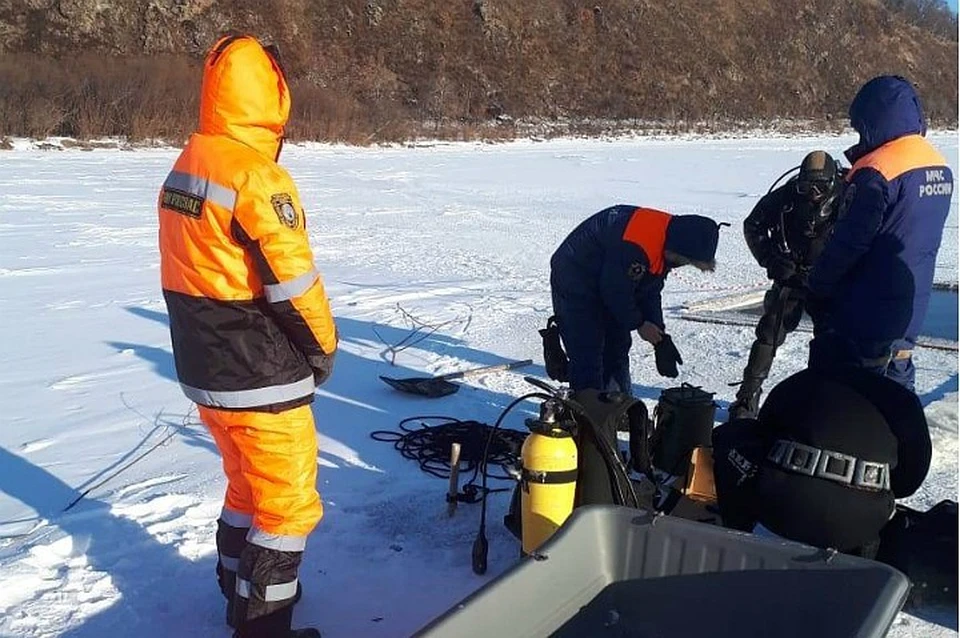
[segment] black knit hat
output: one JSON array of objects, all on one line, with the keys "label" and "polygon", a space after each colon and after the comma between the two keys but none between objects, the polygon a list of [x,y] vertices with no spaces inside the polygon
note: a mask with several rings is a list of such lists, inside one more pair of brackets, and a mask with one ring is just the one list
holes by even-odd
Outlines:
[{"label": "black knit hat", "polygon": [[667,229],[664,249],[693,261],[709,263],[714,261],[719,238],[719,226],[714,220],[700,215],[675,215],[670,219]]},{"label": "black knit hat", "polygon": [[[894,474],[890,483],[898,483],[897,470],[901,444],[876,401],[877,393],[890,392],[895,383],[876,375],[861,376],[857,370],[825,375],[819,371],[805,370],[788,378],[773,389],[760,412],[759,420],[772,440],[785,440],[854,457],[865,461],[888,464]],[[756,505],[759,521],[770,530],[784,537],[818,546],[850,551],[876,540],[894,509],[894,494],[891,489],[870,490],[789,470],[766,460],[758,477],[756,487]],[[922,412],[919,408],[919,417],[925,427]],[[918,423],[914,414],[913,427]]]}]

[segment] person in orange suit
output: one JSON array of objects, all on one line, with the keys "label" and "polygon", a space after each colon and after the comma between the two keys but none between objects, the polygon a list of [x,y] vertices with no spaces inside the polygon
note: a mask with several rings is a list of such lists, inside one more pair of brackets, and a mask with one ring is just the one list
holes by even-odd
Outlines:
[{"label": "person in orange suit", "polygon": [[298,572],[307,538],[322,517],[322,507],[316,487],[317,439],[311,408],[315,388],[330,376],[339,338],[322,280],[315,267],[305,227],[305,215],[292,177],[277,164],[292,101],[277,51],[248,35],[229,35],[217,41],[204,62],[198,133],[192,135],[162,186],[158,201],[162,288],[168,312],[176,370],[182,390],[196,404],[221,453],[228,486],[216,536],[219,557],[216,575],[227,602],[227,620],[238,638],[319,638],[317,629],[291,630],[293,606],[300,595]]}]

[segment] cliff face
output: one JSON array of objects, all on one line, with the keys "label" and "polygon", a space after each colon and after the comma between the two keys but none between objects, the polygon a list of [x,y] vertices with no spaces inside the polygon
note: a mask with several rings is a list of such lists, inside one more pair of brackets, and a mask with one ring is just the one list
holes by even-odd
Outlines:
[{"label": "cliff face", "polygon": [[305,108],[304,117],[323,120],[331,110],[372,130],[391,121],[477,123],[493,116],[684,120],[719,120],[785,117],[844,118],[847,104],[860,83],[879,73],[901,73],[917,84],[932,120],[955,124],[958,101],[957,41],[921,25],[885,0],[562,0],[241,0],[0,0],[0,61],[47,60],[108,55],[114,68],[159,55],[180,57],[186,65],[198,60],[219,35],[231,29],[246,31],[278,43]]},{"label": "cliff face", "polygon": [[217,31],[235,19],[228,11],[218,9],[214,0],[192,0],[181,2],[157,2],[129,0],[8,0],[0,4],[0,47],[7,52],[25,52],[60,55],[91,49],[121,55],[168,53],[196,54],[216,36]]}]

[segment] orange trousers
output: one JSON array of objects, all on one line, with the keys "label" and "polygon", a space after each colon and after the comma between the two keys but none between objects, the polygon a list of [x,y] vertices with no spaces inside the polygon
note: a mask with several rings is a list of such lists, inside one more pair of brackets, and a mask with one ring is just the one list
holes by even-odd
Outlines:
[{"label": "orange trousers", "polygon": [[322,517],[322,506],[316,486],[318,445],[313,416],[309,404],[276,414],[260,412],[219,410],[198,406],[199,416],[211,433],[221,454],[228,483],[224,507],[238,514],[251,515],[254,528],[270,535],[305,538],[315,527]]}]

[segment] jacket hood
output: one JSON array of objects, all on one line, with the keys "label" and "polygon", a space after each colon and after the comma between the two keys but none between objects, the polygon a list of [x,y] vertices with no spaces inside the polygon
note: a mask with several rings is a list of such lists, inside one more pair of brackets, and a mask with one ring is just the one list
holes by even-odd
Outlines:
[{"label": "jacket hood", "polygon": [[704,216],[694,215],[676,215],[671,218],[667,229],[664,249],[693,261],[709,263],[714,261],[719,238],[719,225],[713,220]]},{"label": "jacket hood", "polygon": [[850,106],[849,113],[851,125],[860,135],[859,143],[845,152],[849,162],[854,163],[861,157],[890,141],[908,135],[915,134],[926,135],[926,123],[918,95],[910,82],[899,76],[880,76],[871,80],[861,87]]},{"label": "jacket hood", "polygon": [[277,159],[291,105],[289,89],[278,61],[273,58],[255,38],[248,36],[228,36],[218,41],[205,60],[200,103],[200,134],[223,135],[246,145],[272,159]]}]

